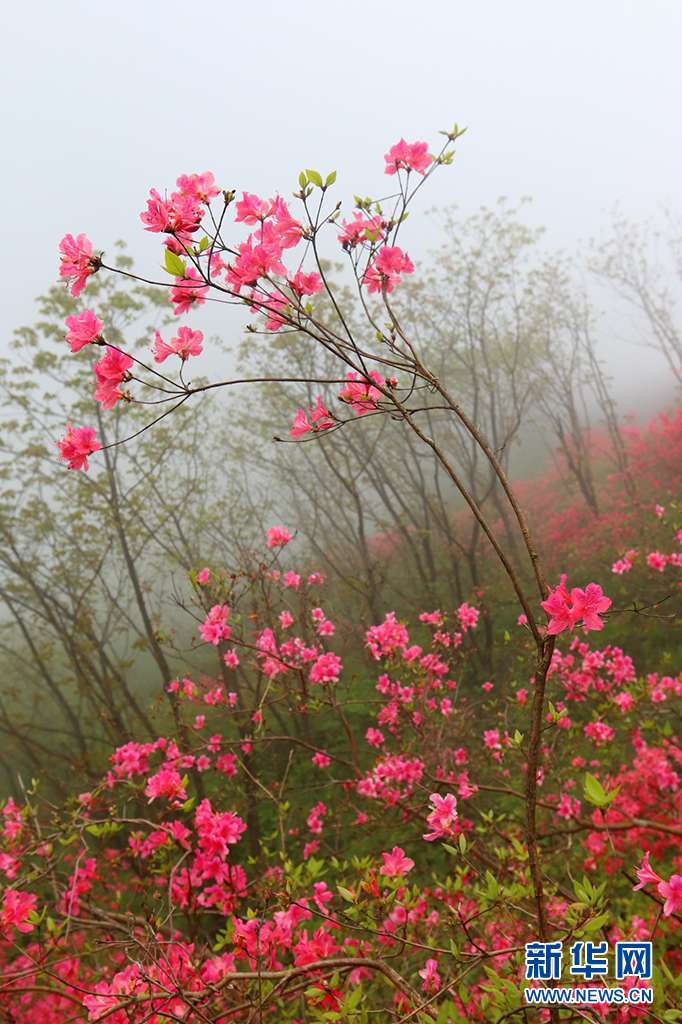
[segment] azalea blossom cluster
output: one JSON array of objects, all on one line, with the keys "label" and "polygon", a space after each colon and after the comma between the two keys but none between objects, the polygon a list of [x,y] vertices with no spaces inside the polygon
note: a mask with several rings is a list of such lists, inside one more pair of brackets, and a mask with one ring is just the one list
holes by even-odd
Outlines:
[{"label": "azalea blossom cluster", "polygon": [[560,583],[541,604],[549,617],[547,631],[549,635],[557,635],[567,629],[572,630],[580,623],[585,631],[603,629],[602,615],[611,607],[612,600],[605,596],[600,585],[595,583],[589,583],[585,589],[575,587],[570,590],[566,587],[567,575],[562,575]]},{"label": "azalea blossom cluster", "polygon": [[[270,595],[263,622],[241,616],[231,574],[212,564],[190,574],[203,615],[200,638],[218,662],[215,673],[188,675],[169,684],[179,712],[190,725],[182,738],[166,736],[122,743],[112,754],[101,782],[80,794],[59,823],[51,822],[51,842],[41,838],[34,813],[11,800],[2,807],[0,838],[0,1006],[24,1024],[39,1017],[58,1024],[77,1002],[85,1021],[228,1020],[242,1004],[258,1008],[257,971],[276,971],[282,980],[274,998],[281,1018],[301,1013],[297,979],[304,979],[306,1010],[336,1013],[358,989],[369,1007],[406,1014],[434,995],[466,1019],[491,1020],[488,988],[492,961],[506,984],[521,990],[524,964],[517,949],[535,937],[533,917],[520,915],[510,904],[534,905],[523,841],[523,804],[511,774],[523,755],[515,730],[524,707],[496,675],[477,688],[466,682],[468,644],[475,642],[480,610],[472,603],[420,613],[419,642],[393,612],[365,631],[364,733],[346,732],[347,713],[339,706],[339,729],[317,728],[309,693],[322,693],[319,714],[332,715],[339,695],[325,697],[345,677],[339,655],[319,647],[336,628],[318,596],[323,577],[315,572],[297,573],[272,561],[293,533],[276,525],[264,537],[269,557],[261,562],[254,593]],[[548,893],[548,908],[558,938],[570,935],[601,912],[587,905],[581,883],[564,876],[568,858],[573,876],[599,873],[619,887],[620,908],[607,926],[610,941],[648,938],[655,926],[657,946],[672,972],[680,965],[676,936],[681,896],[676,835],[669,822],[682,811],[681,751],[675,740],[645,742],[635,710],[661,687],[668,700],[680,695],[682,680],[651,673],[642,681],[632,660],[617,646],[593,649],[579,637],[555,652],[549,678],[553,711],[549,714],[537,780],[542,793],[540,828],[548,852],[544,870],[564,880]],[[272,789],[284,775],[276,767],[282,737],[279,706],[300,707],[306,729],[293,728],[286,761],[302,781],[296,790]],[[492,790],[507,793],[506,842],[491,846],[483,819]],[[635,759],[616,770],[605,762],[607,730],[630,729]],[[274,806],[278,848],[248,846],[259,815]],[[119,934],[120,942],[92,947],[92,920],[101,919],[103,932]],[[393,987],[380,980],[384,963],[402,978]],[[451,940],[461,945],[454,964],[442,952]],[[325,980],[343,962],[347,969],[336,985]],[[262,684],[245,689],[240,682],[243,672]],[[468,968],[466,987],[454,983],[457,971]],[[370,853],[358,858],[353,845],[361,840]],[[567,901],[566,887],[578,885],[575,903]],[[576,842],[564,844],[563,831],[572,829]],[[481,729],[482,701],[491,727]]]},{"label": "azalea blossom cluster", "polygon": [[[177,317],[184,315],[206,302],[211,290],[230,297],[262,316],[266,332],[305,327],[313,313],[310,298],[329,290],[318,263],[314,270],[303,267],[304,254],[289,268],[284,260],[303,244],[309,245],[323,227],[337,228],[337,240],[350,257],[359,288],[378,296],[390,295],[415,268],[407,253],[394,241],[403,215],[383,215],[378,204],[356,197],[357,206],[351,218],[337,222],[338,209],[317,224],[311,222],[307,201],[317,187],[324,194],[335,180],[334,172],[324,181],[317,171],[302,173],[298,197],[304,205],[305,218],[297,218],[280,194],[267,199],[245,190],[238,197],[234,192],[220,189],[212,172],[182,174],[169,195],[153,187],[140,218],[146,231],[163,236],[165,267],[172,279],[168,287],[169,300]],[[72,352],[78,353],[92,345],[105,346],[106,352],[94,367],[97,384],[94,397],[109,411],[122,399],[139,401],[135,394],[121,386],[134,379],[144,388],[164,387],[165,378],[131,352],[110,343],[103,320],[93,309],[84,309],[66,318],[67,338]],[[93,273],[118,271],[104,262],[104,254],[96,254],[92,242],[83,234],[66,234],[60,244],[60,276],[70,283],[72,296],[79,297]],[[425,142],[400,140],[385,153],[385,173],[400,180],[396,203],[407,202],[407,181],[413,173],[423,180],[446,156],[432,157]],[[397,388],[397,379],[385,380],[379,370],[350,370],[338,397],[358,417],[378,410],[386,388]],[[184,324],[169,341],[157,330],[150,346],[157,366],[175,355],[182,363],[203,353],[203,333]],[[297,409],[289,436],[297,440],[341,424],[343,419],[330,412],[319,395],[310,410]],[[228,207],[233,209],[232,227],[251,229],[244,240],[226,241]],[[87,469],[87,461],[65,457],[70,468]],[[186,394],[186,385],[180,378],[177,395]],[[462,132],[445,133],[450,143]],[[212,204],[222,201],[222,211],[213,212]],[[143,374],[132,376],[134,363]]]}]

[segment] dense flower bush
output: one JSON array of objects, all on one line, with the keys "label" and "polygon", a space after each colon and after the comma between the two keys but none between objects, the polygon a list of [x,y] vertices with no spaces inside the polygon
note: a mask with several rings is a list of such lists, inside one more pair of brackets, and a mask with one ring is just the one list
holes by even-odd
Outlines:
[{"label": "dense flower bush", "polygon": [[[265,1020],[343,1020],[380,1007],[399,1020],[415,1011],[426,1019],[491,1020],[521,1004],[523,946],[536,938],[523,818],[524,734],[529,688],[503,677],[464,692],[458,678],[477,630],[476,607],[424,612],[413,629],[390,613],[365,633],[367,668],[359,683],[346,678],[317,574],[305,578],[269,559],[251,577],[250,587],[267,594],[260,622],[243,620],[232,574],[207,566],[195,574],[198,641],[213,647],[222,670],[173,682],[188,738],[162,736],[152,742],[127,742],[111,754],[110,769],[97,788],[78,794],[66,808],[47,814],[37,790],[20,807],[11,799],[2,807],[2,1006],[16,1020],[231,1021],[259,1007]],[[682,751],[668,729],[668,706],[682,695],[682,676],[642,675],[621,648],[591,645],[583,624],[552,657],[540,767],[538,828],[552,937],[654,938],[661,1000],[669,977],[680,968],[676,929],[682,916],[680,837]],[[248,832],[255,815],[266,825],[257,854],[249,852]],[[249,670],[259,687],[238,697],[240,673]],[[281,735],[281,707],[294,711],[289,735]],[[290,532],[280,526],[268,533],[279,538]],[[618,1009],[617,1020],[640,1011]]]}]

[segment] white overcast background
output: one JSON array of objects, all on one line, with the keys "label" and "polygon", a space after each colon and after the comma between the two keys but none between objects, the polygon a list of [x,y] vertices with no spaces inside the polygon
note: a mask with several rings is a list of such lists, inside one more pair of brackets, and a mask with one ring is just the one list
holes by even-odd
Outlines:
[{"label": "white overcast background", "polygon": [[[57,278],[57,243],[65,232],[86,232],[98,248],[108,249],[116,238],[126,238],[135,257],[158,268],[158,238],[144,233],[139,218],[149,187],[171,187],[179,173],[213,169],[221,186],[288,195],[302,166],[338,170],[337,197],[350,199],[354,191],[375,195],[384,187],[382,154],[401,136],[437,143],[437,131],[458,122],[469,127],[454,166],[439,173],[422,205],[457,202],[466,213],[501,196],[533,196],[532,220],[547,227],[549,245],[570,249],[603,229],[615,201],[633,218],[646,218],[662,200],[678,207],[681,175],[682,5],[678,0],[470,0],[275,2],[119,0],[115,3],[29,2],[4,5],[2,70],[3,146],[2,349],[7,352],[14,328],[35,318],[34,298]],[[620,353],[613,338],[608,345],[620,383],[630,367],[658,373],[654,360],[629,346]],[[437,238],[413,213],[403,244],[415,253]]]}]

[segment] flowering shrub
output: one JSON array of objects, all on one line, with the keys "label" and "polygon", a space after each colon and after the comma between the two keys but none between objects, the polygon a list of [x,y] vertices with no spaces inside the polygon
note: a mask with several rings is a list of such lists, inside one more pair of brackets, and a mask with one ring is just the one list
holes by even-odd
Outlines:
[{"label": "flowering shrub", "polygon": [[[188,729],[185,742],[173,737],[124,744],[112,753],[106,777],[55,814],[33,790],[22,807],[10,799],[4,806],[0,870],[3,874],[0,1007],[17,1021],[79,1019],[86,1021],[232,1021],[251,1011],[279,1021],[327,1020],[379,1009],[400,1019],[416,1012],[428,1019],[488,1021],[521,1005],[524,943],[538,937],[525,842],[524,793],[516,780],[525,773],[524,701],[510,678],[498,677],[480,691],[463,689],[458,678],[467,659],[465,637],[477,633],[476,607],[423,613],[415,631],[390,613],[366,632],[367,666],[359,684],[346,678],[314,576],[292,589],[291,575],[269,560],[251,578],[250,589],[268,595],[259,622],[243,618],[235,575],[212,565],[195,574],[200,642],[216,652],[217,672],[173,682]],[[659,1006],[666,1006],[667,979],[680,967],[676,930],[682,917],[679,844],[681,748],[666,732],[666,703],[682,696],[682,677],[639,676],[631,659],[616,646],[592,647],[581,627],[552,658],[538,782],[538,828],[552,937],[567,940],[600,932],[609,940],[655,938]],[[288,733],[281,734],[282,706],[295,710]],[[614,1011],[618,1021],[638,1016],[631,1008]],[[243,689],[239,675],[246,670],[257,684]],[[262,836],[255,850],[248,845],[250,829]]]},{"label": "flowering shrub", "polygon": [[[153,188],[141,217],[145,230],[162,235],[169,304],[179,317],[217,296],[244,305],[268,333],[298,332],[335,359],[332,378],[284,376],[309,388],[304,404],[292,412],[287,436],[298,444],[357,429],[376,416],[399,422],[457,491],[496,558],[520,623],[514,655],[474,686],[466,669],[482,628],[492,628],[476,590],[453,610],[424,610],[413,625],[390,610],[339,653],[342,626],[320,606],[321,575],[281,564],[295,535],[283,524],[269,527],[259,563],[230,571],[211,563],[193,572],[196,644],[214,666],[167,682],[175,728],[146,741],[128,738],[112,752],[105,777],[58,808],[44,802],[36,781],[20,806],[11,799],[3,806],[0,1009],[12,1020],[146,1022],[371,1020],[500,1021],[523,1011],[523,946],[537,940],[567,942],[597,933],[609,940],[651,938],[658,954],[658,1010],[671,1020],[679,911],[680,749],[664,714],[682,680],[653,670],[641,681],[630,658],[616,645],[593,649],[584,638],[619,611],[596,582],[550,588],[525,514],[496,450],[406,333],[394,300],[416,268],[398,241],[413,197],[436,169],[452,162],[457,125],[434,156],[423,142],[400,141],[386,152],[385,169],[398,190],[382,203],[357,197],[351,220],[325,204],[336,173],[300,172],[297,218],[283,198],[219,190],[212,173],[181,175],[169,197]],[[203,353],[203,333],[182,325],[168,343],[157,330],[149,340],[156,366],[172,359],[177,380],[114,341],[97,313],[86,309],[67,322],[69,345],[80,359],[93,345],[106,351],[93,366],[99,411],[147,400],[164,408],[139,434],[208,388],[234,386],[242,380],[189,384],[182,375],[186,361]],[[433,429],[433,414],[446,414],[484,463],[508,521],[502,532]],[[62,239],[60,273],[78,297],[95,273],[134,275],[123,266],[110,267],[83,234]],[[329,230],[346,256],[365,321],[358,333],[328,279],[319,246]],[[102,444],[91,427],[68,428],[58,450],[70,469],[88,469],[89,456],[130,439]],[[656,572],[680,561],[651,551],[647,563]],[[337,399],[327,407],[315,388],[332,385]],[[638,1008],[616,1008],[618,1021],[639,1015]],[[637,556],[633,547],[620,560],[631,566]]]}]

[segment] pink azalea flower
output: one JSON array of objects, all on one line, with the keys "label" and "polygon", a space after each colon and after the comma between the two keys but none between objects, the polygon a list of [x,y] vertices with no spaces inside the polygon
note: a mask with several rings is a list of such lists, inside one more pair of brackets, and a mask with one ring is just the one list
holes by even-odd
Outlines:
[{"label": "pink azalea flower", "polygon": [[311,683],[316,684],[326,684],[338,682],[339,676],[342,669],[342,662],[340,657],[332,652],[325,652],[318,657],[311,667],[309,675]]},{"label": "pink azalea flower", "polygon": [[635,700],[632,694],[628,691],[623,691],[615,696],[613,699],[615,704],[617,704],[622,714],[624,714],[634,706]]},{"label": "pink azalea flower", "polygon": [[191,197],[201,203],[206,204],[219,195],[221,190],[216,186],[214,174],[208,171],[201,173],[195,173],[188,175],[182,175],[176,179],[176,184],[179,192],[183,195]]},{"label": "pink azalea flower", "polygon": [[338,239],[347,250],[352,248],[362,241],[370,241],[379,239],[383,236],[384,226],[380,216],[376,215],[368,219],[361,211],[355,211],[352,220],[345,220],[341,222],[342,232],[338,235]]},{"label": "pink azalea flower", "polygon": [[101,450],[102,446],[97,439],[94,428],[88,427],[73,428],[68,422],[66,436],[57,443],[59,448],[61,458],[67,462],[70,469],[88,469],[88,456],[97,451]]},{"label": "pink azalea flower", "polygon": [[0,936],[4,939],[11,939],[12,928],[24,933],[31,932],[34,926],[27,918],[36,911],[37,898],[34,894],[14,889],[8,889],[3,894],[2,903],[0,907]]},{"label": "pink azalea flower", "polygon": [[207,567],[205,567],[199,571],[196,578],[198,584],[203,585],[208,584],[210,577],[210,569]]},{"label": "pink azalea flower", "polygon": [[382,876],[395,877],[405,875],[415,866],[415,862],[405,855],[404,850],[398,846],[394,846],[390,852],[382,852],[381,856],[384,862],[379,872]]},{"label": "pink azalea flower", "polygon": [[245,286],[255,286],[261,276],[275,274],[286,277],[286,269],[281,260],[283,247],[274,227],[270,225],[270,230],[266,232],[265,227],[257,233],[262,236],[259,241],[254,234],[238,246],[239,254],[233,263],[228,268],[228,284],[238,293]]},{"label": "pink azalea flower", "polygon": [[72,315],[66,318],[65,323],[68,330],[66,338],[70,345],[72,353],[76,353],[87,345],[91,344],[100,338],[104,323],[90,310],[85,310],[77,315]]},{"label": "pink azalea flower", "polygon": [[673,874],[667,882],[661,880],[657,887],[659,895],[665,900],[663,910],[663,915],[667,917],[673,914],[682,911],[682,875]]},{"label": "pink azalea flower", "polygon": [[383,246],[379,251],[373,262],[367,269],[363,278],[363,282],[367,287],[370,293],[383,291],[384,287],[389,294],[395,287],[399,284],[403,273],[408,274],[414,272],[414,266],[408,255],[400,248],[396,246]]},{"label": "pink azalea flower", "polygon": [[190,266],[185,273],[184,277],[175,278],[175,284],[170,291],[170,300],[174,307],[174,315],[181,315],[187,312],[195,305],[203,304],[209,288],[194,268]]},{"label": "pink azalea flower", "polygon": [[86,235],[81,233],[75,237],[71,234],[64,235],[59,245],[60,257],[60,276],[71,282],[71,294],[76,298],[83,290],[89,276],[93,274],[99,269],[100,263],[99,259],[93,255],[93,245]]},{"label": "pink azalea flower", "polygon": [[361,378],[356,372],[350,371],[346,375],[347,383],[338,395],[340,400],[350,405],[356,415],[361,416],[376,410],[378,401],[382,398],[382,394],[375,385],[385,387],[385,379],[376,371],[370,371],[368,378]]},{"label": "pink azalea flower", "polygon": [[296,413],[292,426],[289,432],[292,437],[299,437],[309,432],[318,432],[328,429],[334,425],[334,421],[331,415],[322,402],[321,396],[318,396],[315,406],[311,406],[307,413],[303,408],[299,408]]},{"label": "pink azalea flower", "polygon": [[666,555],[658,551],[647,553],[646,559],[647,565],[656,571],[663,572],[668,562],[668,559]]},{"label": "pink azalea flower", "polygon": [[282,526],[273,526],[267,530],[267,548],[283,547],[289,543],[292,539],[292,535],[289,530]]},{"label": "pink azalea flower", "polygon": [[598,747],[612,741],[615,736],[615,731],[612,727],[605,723],[600,721],[593,721],[585,725],[583,730],[585,735],[589,737]]},{"label": "pink azalea flower", "polygon": [[145,794],[148,798],[149,803],[160,797],[164,797],[176,804],[186,801],[187,794],[178,770],[165,764],[157,773],[149,778],[145,787]]},{"label": "pink azalea flower", "polygon": [[437,992],[442,986],[441,978],[438,971],[438,960],[431,958],[426,960],[425,967],[418,972],[419,976],[423,979],[422,989],[427,992]]},{"label": "pink azalea flower", "polygon": [[657,873],[651,868],[649,859],[650,855],[649,851],[645,851],[643,856],[641,868],[636,869],[636,875],[639,883],[634,887],[633,891],[637,891],[645,887],[647,884],[652,883],[657,885],[663,881]]},{"label": "pink azalea flower", "polygon": [[483,734],[483,739],[484,745],[487,749],[496,750],[500,750],[501,748],[500,734],[499,729],[491,729],[489,730],[485,730]]},{"label": "pink azalea flower", "polygon": [[612,603],[611,599],[605,596],[601,587],[595,583],[589,583],[585,589],[574,588],[569,592],[566,587],[567,576],[563,574],[559,584],[541,604],[550,619],[547,629],[548,635],[556,635],[568,628],[572,630],[580,620],[586,630],[601,630],[604,626],[599,616],[608,610]]},{"label": "pink azalea flower", "polygon": [[300,296],[307,295],[312,295],[321,291],[323,287],[322,279],[318,273],[314,272],[306,274],[299,270],[288,282],[292,289]]},{"label": "pink azalea flower", "polygon": [[476,627],[480,614],[479,610],[474,607],[464,603],[458,609],[457,614],[460,625],[463,632],[467,632],[468,630]]},{"label": "pink azalea flower", "polygon": [[192,330],[186,326],[178,328],[177,336],[173,337],[169,343],[164,342],[159,332],[155,332],[154,356],[155,362],[160,363],[171,355],[178,355],[184,362],[191,356],[199,356],[202,352],[203,332]]},{"label": "pink azalea flower", "polygon": [[382,732],[378,729],[371,727],[369,727],[366,732],[366,741],[372,746],[379,747],[385,742],[385,738]]},{"label": "pink azalea flower", "polygon": [[603,630],[603,623],[599,616],[608,610],[612,603],[611,599],[605,596],[601,587],[595,583],[589,583],[585,589],[575,588],[570,592],[575,611],[585,630]]},{"label": "pink azalea flower", "polygon": [[174,192],[168,199],[164,199],[156,189],[150,189],[150,197],[147,201],[147,209],[140,214],[140,219],[145,225],[145,230],[157,233],[170,233],[189,241],[190,236],[198,229],[202,216],[201,204],[195,195],[190,192]]},{"label": "pink azalea flower", "polygon": [[231,632],[231,628],[228,624],[227,620],[230,613],[230,606],[226,605],[214,605],[210,610],[205,620],[200,627],[200,632],[202,639],[206,642],[216,646],[223,640],[229,639]]},{"label": "pink azalea flower", "polygon": [[95,365],[93,369],[97,380],[97,385],[94,396],[97,401],[101,402],[105,409],[111,409],[123,395],[119,385],[128,377],[128,372],[133,365],[133,359],[124,352],[114,348],[108,347],[106,353]]},{"label": "pink azalea flower", "polygon": [[266,330],[277,331],[287,324],[287,311],[291,312],[291,301],[280,293],[268,292],[263,297],[259,297],[258,291],[253,290],[250,297],[254,303],[251,312],[255,313],[262,312],[266,317]]},{"label": "pink azalea flower", "polygon": [[457,802],[454,794],[447,794],[443,796],[437,793],[432,793],[429,799],[433,809],[426,817],[427,824],[432,827],[430,832],[423,834],[423,839],[427,841],[433,841],[444,836],[452,836],[457,819]]},{"label": "pink azalea flower", "polygon": [[386,162],[385,173],[391,175],[402,169],[408,171],[413,170],[423,175],[433,161],[433,157],[428,154],[428,144],[424,142],[407,143],[402,137],[398,142],[389,149],[384,158]]},{"label": "pink azalea flower", "polygon": [[241,200],[237,201],[235,221],[251,225],[263,220],[268,216],[270,209],[270,203],[254,194],[243,192]]}]

